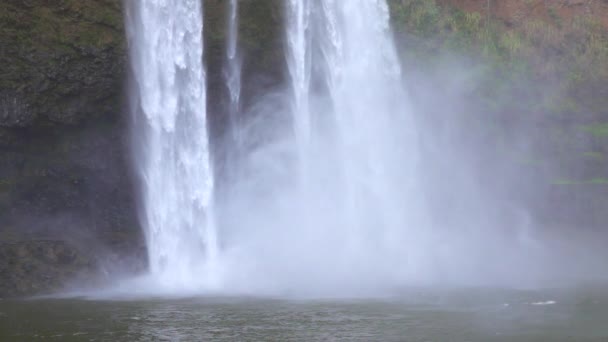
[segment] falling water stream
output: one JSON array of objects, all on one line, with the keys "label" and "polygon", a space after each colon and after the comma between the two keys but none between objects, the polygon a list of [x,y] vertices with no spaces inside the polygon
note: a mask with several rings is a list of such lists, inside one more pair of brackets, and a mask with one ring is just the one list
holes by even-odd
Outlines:
[{"label": "falling water stream", "polygon": [[[294,134],[282,134],[282,141],[270,139],[252,149],[244,150],[248,137],[241,124],[241,63],[238,47],[238,0],[228,2],[224,78],[229,98],[227,110],[233,138],[230,149],[240,151],[230,165],[242,165],[229,185],[237,189],[226,202],[245,203],[227,215],[238,218],[232,238],[222,238],[225,251],[219,251],[216,227],[227,220],[216,220],[213,208],[214,184],[210,162],[202,36],[203,20],[200,0],[154,2],[141,0],[133,3],[128,10],[129,39],[138,103],[134,127],[142,191],[142,220],[147,235],[151,273],[165,285],[197,288],[220,278],[228,286],[249,286],[249,290],[271,287],[291,292],[298,288],[338,291],[354,281],[357,287],[395,286],[409,280],[422,263],[421,252],[426,247],[424,213],[419,194],[417,135],[407,97],[402,85],[402,72],[392,39],[386,1],[286,0],[286,54],[290,91],[284,93],[283,100],[291,104],[286,115],[291,117],[292,127],[276,127]],[[258,190],[248,191],[248,184],[257,184]],[[258,168],[244,167],[255,159]],[[217,267],[219,259],[225,269],[221,273]],[[276,170],[284,170],[280,176],[272,176]],[[289,276],[296,269],[299,277]],[[272,120],[264,123],[272,128]]]},{"label": "falling water stream", "polygon": [[[477,240],[465,230],[439,234],[428,221],[420,164],[420,133],[403,82],[407,69],[400,66],[389,26],[389,13],[386,0],[285,0],[286,86],[251,101],[241,101],[241,56],[238,49],[238,0],[229,1],[224,76],[227,93],[232,150],[239,150],[229,164],[236,169],[227,182],[214,182],[206,109],[206,77],[204,63],[202,0],[125,0],[128,39],[132,68],[132,130],[135,164],[140,181],[141,221],[146,233],[151,275],[122,281],[110,288],[83,294],[87,299],[47,299],[20,301],[0,300],[0,340],[125,341],[176,340],[258,341],[269,340],[309,341],[320,340],[378,341],[607,341],[608,294],[605,287],[584,286],[574,289],[558,289],[551,277],[551,289],[505,289],[512,270],[525,269],[518,276],[526,280],[551,272],[528,266],[537,255],[512,248],[503,239],[493,245],[487,234]],[[589,256],[585,251],[559,257],[579,268]],[[465,286],[451,287],[445,280],[466,279]],[[498,285],[482,282],[493,274],[500,274]]]},{"label": "falling water stream", "polygon": [[[203,21],[201,0],[136,0],[127,5],[128,38],[134,77],[134,152],[141,185],[141,220],[146,232],[152,278],[169,290],[217,291],[250,295],[273,294],[314,296],[375,295],[398,288],[441,283],[506,283],[518,278],[526,282],[549,274],[542,266],[548,255],[539,244],[520,250],[517,240],[491,233],[468,212],[464,225],[435,227],[430,219],[421,157],[420,130],[406,90],[407,67],[400,64],[390,26],[390,14],[386,0],[285,0],[285,85],[280,89],[261,89],[253,99],[241,101],[242,75],[239,47],[239,0],[228,1],[223,82],[227,90],[226,112],[232,139],[224,139],[222,149],[235,152],[228,157],[228,180],[215,187],[212,170],[206,108],[206,79],[203,61]],[[515,266],[524,262],[528,265],[521,273]]]},{"label": "falling water stream", "polygon": [[239,117],[241,94],[241,61],[239,53],[238,44],[239,33],[238,32],[239,21],[238,16],[239,11],[238,0],[231,0],[227,3],[228,7],[228,13],[226,43],[225,78],[226,86],[228,90],[229,99],[228,108],[228,114],[230,119],[232,138],[232,143],[236,145],[232,147],[238,151],[242,146],[242,136]]},{"label": "falling water stream", "polygon": [[327,0],[313,2],[292,0],[287,2],[287,59],[291,84],[291,101],[300,186],[301,190],[291,199],[302,207],[303,219],[297,222],[298,229],[312,233],[318,240],[307,247],[327,254],[327,261],[341,276],[351,280],[371,277],[391,283],[405,281],[418,263],[419,253],[424,248],[426,224],[422,201],[419,191],[417,130],[412,119],[412,111],[402,84],[402,74],[390,28],[387,2],[362,0],[346,1]]},{"label": "falling water stream", "polygon": [[135,154],[142,188],[142,223],[145,228],[149,255],[150,270],[155,279],[166,286],[177,287],[199,284],[204,274],[202,270],[210,267],[217,255],[217,237],[211,208],[214,183],[211,167],[206,112],[206,80],[203,62],[202,12],[200,0],[173,1],[169,0],[153,1],[132,1],[127,8],[128,35],[137,101],[134,113],[133,135],[136,142]]}]

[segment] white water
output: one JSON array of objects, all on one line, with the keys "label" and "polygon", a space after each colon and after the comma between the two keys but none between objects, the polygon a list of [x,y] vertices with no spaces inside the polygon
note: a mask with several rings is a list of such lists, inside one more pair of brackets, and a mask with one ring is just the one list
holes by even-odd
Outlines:
[{"label": "white water", "polygon": [[402,86],[402,76],[389,26],[388,8],[384,1],[286,1],[286,54],[289,82],[285,90],[258,98],[253,106],[245,110],[248,119],[243,131],[246,152],[222,209],[221,223],[222,241],[223,290],[234,293],[330,296],[377,294],[422,278],[421,272],[429,262],[421,256],[430,246],[422,195],[419,189],[417,135],[406,93]]},{"label": "white water", "polygon": [[134,111],[134,137],[136,145],[135,155],[141,183],[142,210],[141,216],[146,235],[151,273],[154,280],[169,288],[189,287],[209,281],[209,277],[205,277],[217,257],[217,240],[211,209],[214,183],[211,169],[206,114],[206,79],[203,64],[203,20],[200,0],[173,1],[169,0],[134,0],[127,5],[128,36],[134,79],[138,101]]},{"label": "white water", "polygon": [[309,112],[310,98],[309,98],[311,70],[311,51],[310,47],[311,39],[310,26],[311,4],[309,0],[287,0],[286,29],[287,42],[288,42],[287,58],[289,73],[291,77],[291,85],[293,92],[292,111],[294,115],[294,131],[298,145],[301,149],[299,152],[302,164],[307,163],[302,159],[306,158],[307,153],[306,149],[310,143],[311,125]]},{"label": "white water", "polygon": [[[419,189],[417,133],[406,93],[402,86],[402,73],[390,31],[388,6],[385,1],[354,0],[350,1],[327,0],[315,2],[289,0],[287,4],[287,58],[291,80],[291,110],[297,157],[296,175],[300,175],[297,190],[283,198],[281,206],[296,205],[296,212],[285,213],[284,228],[299,246],[290,245],[285,257],[303,270],[305,277],[331,283],[338,288],[393,286],[419,278],[420,267],[424,267],[423,252],[429,247],[423,195]],[[303,256],[297,253],[314,255]]]},{"label": "white water", "polygon": [[239,11],[238,0],[231,0],[227,3],[228,9],[227,31],[226,40],[225,80],[229,96],[228,113],[230,120],[233,144],[236,144],[232,147],[238,151],[242,148],[242,135],[239,115],[240,111],[241,85],[241,58],[239,53],[238,44],[239,35],[238,32],[239,21],[238,16]]},{"label": "white water", "polygon": [[202,63],[202,20],[200,0],[154,2],[141,0],[134,3],[128,10],[130,48],[141,108],[134,131],[141,152],[138,160],[143,191],[143,222],[146,229],[152,276],[171,288],[203,289],[219,281],[226,292],[336,294],[391,288],[418,278],[424,263],[420,254],[428,246],[425,216],[418,184],[416,132],[390,30],[388,9],[385,1],[356,0],[348,1],[323,0],[318,2],[287,0],[286,32],[289,91],[260,98],[247,114],[256,119],[244,125],[240,122],[241,65],[238,50],[238,1],[229,2],[225,80],[230,95],[229,112],[235,144],[246,146],[239,168],[219,211],[223,250],[219,253],[212,208],[213,181],[210,163],[205,106],[205,75]]},{"label": "white water", "polygon": [[[269,91],[246,108],[241,102],[241,62],[238,47],[238,1],[229,2],[225,78],[230,100],[228,109],[235,146],[222,147],[238,152],[217,210],[212,210],[213,180],[210,164],[205,105],[205,76],[202,60],[202,21],[200,0],[154,2],[139,0],[128,6],[129,37],[134,73],[140,102],[133,131],[139,148],[136,154],[142,182],[142,220],[146,229],[153,278],[181,294],[210,289],[231,294],[275,294],[323,296],[377,295],[402,286],[450,281],[476,285],[490,279],[502,284],[518,276],[532,279],[543,271],[537,265],[517,274],[519,265],[541,255],[542,250],[528,249],[526,253],[488,227],[495,222],[478,219],[485,206],[469,200],[475,196],[474,186],[456,194],[460,200],[474,209],[463,212],[464,224],[448,222],[439,229],[430,223],[423,175],[419,161],[419,131],[403,83],[405,71],[399,63],[390,28],[388,8],[385,0],[286,0],[285,34],[288,83],[284,90]],[[223,244],[219,251],[214,212]]]}]

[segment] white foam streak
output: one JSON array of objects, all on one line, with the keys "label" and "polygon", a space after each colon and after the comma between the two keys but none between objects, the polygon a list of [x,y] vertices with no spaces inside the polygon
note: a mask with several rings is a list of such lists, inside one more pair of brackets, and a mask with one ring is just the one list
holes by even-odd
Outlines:
[{"label": "white foam streak", "polygon": [[238,0],[230,0],[228,3],[228,13],[226,43],[225,80],[229,95],[228,114],[230,119],[233,142],[236,146],[232,146],[238,151],[242,148],[242,136],[240,119],[241,83],[241,58],[239,53],[238,44],[239,35],[238,31],[239,27],[239,11]]},{"label": "white foam streak", "polygon": [[155,1],[137,0],[127,6],[128,35],[134,79],[139,97],[139,107],[134,110],[136,122],[133,133],[137,146],[135,150],[142,190],[142,223],[145,228],[149,255],[150,271],[158,281],[168,287],[180,287],[201,281],[201,270],[206,268],[217,257],[217,237],[210,208],[214,184],[211,170],[207,129],[205,72],[203,67],[202,12],[200,0],[187,0],[181,1],[159,0]]}]

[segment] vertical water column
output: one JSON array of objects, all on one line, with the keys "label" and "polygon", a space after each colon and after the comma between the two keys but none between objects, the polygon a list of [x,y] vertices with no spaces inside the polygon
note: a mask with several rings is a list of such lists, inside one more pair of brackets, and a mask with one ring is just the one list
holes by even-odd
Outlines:
[{"label": "vertical water column", "polygon": [[[405,92],[401,84],[401,69],[390,31],[388,6],[384,0],[353,0],[349,1],[321,0],[325,33],[317,38],[326,64],[326,80],[336,123],[336,130],[346,186],[347,216],[356,218],[352,225],[376,225],[386,228],[406,225],[399,213],[407,210],[411,211],[415,206],[403,205],[404,198],[413,191],[407,188],[417,181],[414,173],[417,156],[416,132]],[[365,217],[361,217],[360,212],[366,212]]]},{"label": "vertical water column", "polygon": [[134,80],[134,95],[138,100],[134,106],[133,137],[136,163],[141,185],[141,220],[146,232],[151,274],[164,285],[178,287],[191,286],[205,281],[203,269],[215,261],[217,250],[217,237],[213,223],[212,198],[214,183],[211,167],[206,112],[206,78],[203,63],[203,21],[201,0],[132,0],[127,6],[128,41]]},{"label": "vertical water column", "polygon": [[[315,204],[330,196],[333,200],[316,213],[308,213],[306,217],[313,217],[316,221],[308,223],[318,228],[318,236],[340,242],[340,247],[333,249],[342,261],[347,259],[345,269],[355,265],[363,269],[367,263],[371,271],[392,275],[408,261],[414,262],[422,245],[426,223],[419,186],[417,132],[402,81],[402,72],[390,28],[389,8],[385,0],[318,0],[313,5],[305,1],[287,0],[286,30],[288,46],[287,58],[293,91],[293,122],[303,171],[312,176],[307,182],[307,208],[314,208]],[[308,157],[309,148],[322,143],[322,148],[315,147],[312,159]],[[332,156],[324,160],[320,157],[332,150]],[[328,178],[335,180],[330,183],[323,180]],[[308,28],[313,21],[314,31]]]},{"label": "vertical water column", "polygon": [[293,98],[292,105],[293,118],[294,122],[294,131],[299,152],[299,156],[301,168],[305,167],[310,142],[311,132],[310,93],[311,69],[311,32],[310,28],[311,4],[310,0],[287,0],[286,26],[287,48],[287,64],[291,80],[292,94]]},{"label": "vertical water column", "polygon": [[232,133],[233,142],[236,146],[232,147],[238,150],[242,148],[242,134],[239,119],[241,91],[241,60],[238,47],[239,8],[238,4],[239,0],[231,0],[227,3],[228,7],[227,34],[226,39],[225,81],[229,96],[228,111],[231,126],[230,129]]}]

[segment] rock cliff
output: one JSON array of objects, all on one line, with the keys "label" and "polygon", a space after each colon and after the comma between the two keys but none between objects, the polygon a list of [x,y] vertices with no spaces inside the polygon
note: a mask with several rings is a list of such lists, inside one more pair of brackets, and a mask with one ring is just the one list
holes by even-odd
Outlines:
[{"label": "rock cliff", "polygon": [[[0,296],[23,295],[57,289],[81,270],[88,274],[117,258],[135,258],[140,268],[143,258],[143,248],[140,230],[137,221],[124,134],[127,130],[123,104],[125,79],[127,67],[120,0],[61,0],[55,1],[33,0],[7,0],[0,3],[0,134],[0,271],[2,278]],[[58,257],[66,253],[69,257]]]},{"label": "rock cliff", "polygon": [[[53,291],[65,285],[77,274],[93,275],[110,272],[135,272],[145,267],[145,247],[137,216],[136,196],[129,155],[128,72],[129,68],[121,0],[7,0],[0,2],[0,149],[0,297]],[[282,77],[281,0],[243,0],[241,4],[240,28],[243,65],[243,100],[248,101],[259,88],[276,86]],[[226,0],[204,0],[206,59],[209,82],[209,108],[215,139],[221,138],[225,129],[223,74]],[[52,257],[67,252],[70,258]]]}]

